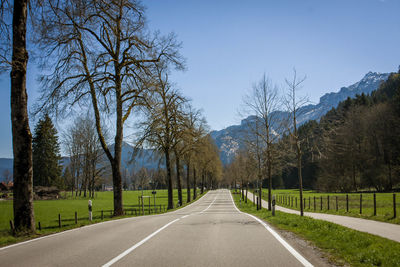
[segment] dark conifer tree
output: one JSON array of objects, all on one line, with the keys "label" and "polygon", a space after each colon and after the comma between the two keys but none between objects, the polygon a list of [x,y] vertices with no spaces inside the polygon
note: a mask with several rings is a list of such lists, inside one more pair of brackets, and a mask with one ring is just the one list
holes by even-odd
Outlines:
[{"label": "dark conifer tree", "polygon": [[57,131],[54,126],[49,116],[45,115],[36,125],[32,144],[33,148],[33,182],[35,186],[53,186],[62,187],[63,185],[61,177],[61,167],[59,164],[61,158],[60,155],[60,147],[58,141]]}]

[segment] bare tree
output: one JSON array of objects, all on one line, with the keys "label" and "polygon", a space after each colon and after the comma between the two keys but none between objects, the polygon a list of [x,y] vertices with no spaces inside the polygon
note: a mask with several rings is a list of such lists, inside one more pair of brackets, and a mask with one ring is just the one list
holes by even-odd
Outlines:
[{"label": "bare tree", "polygon": [[136,173],[136,175],[138,184],[140,185],[142,191],[148,185],[150,178],[149,170],[147,168],[143,167]]},{"label": "bare tree", "polygon": [[217,183],[222,177],[222,164],[219,157],[219,151],[213,140],[209,134],[208,134],[201,138],[199,145],[199,149],[196,152],[196,165],[201,175],[201,195],[204,191],[204,188],[211,189],[216,187]]},{"label": "bare tree", "polygon": [[[71,174],[75,179],[74,187],[80,185],[79,195],[83,192],[83,196],[86,197],[88,192],[90,197],[94,198],[94,191],[96,184],[100,179],[106,168],[106,164],[104,161],[104,156],[98,136],[96,132],[95,123],[89,116],[89,114],[84,117],[79,117],[75,119],[74,123],[67,131],[64,135],[63,142],[70,159],[69,167]],[[76,193],[78,193],[78,187]]]},{"label": "bare tree", "polygon": [[145,111],[146,119],[141,123],[140,128],[142,129],[138,143],[139,146],[146,143],[160,152],[164,154],[167,173],[168,201],[168,209],[173,209],[173,190],[172,181],[171,158],[171,154],[174,150],[181,135],[180,129],[183,127],[180,125],[183,121],[182,107],[186,101],[186,99],[180,95],[178,91],[172,88],[172,86],[168,81],[168,75],[163,72],[166,70],[158,69],[158,76],[154,82],[154,95],[151,103]]},{"label": "bare tree", "polygon": [[[261,161],[261,157],[259,149],[261,148],[265,154],[265,159],[267,174],[267,178],[269,182],[268,191],[268,209],[271,210],[272,196],[271,190],[272,188],[272,169],[274,161],[274,148],[273,144],[279,139],[282,125],[282,117],[280,116],[279,109],[281,102],[278,96],[278,90],[277,86],[273,86],[270,80],[264,74],[260,81],[254,85],[250,93],[245,96],[243,100],[246,110],[256,116],[255,121],[251,121],[248,128],[251,132],[252,142],[256,141],[257,151],[257,158],[259,163]],[[259,199],[261,199],[262,182],[260,179]],[[255,134],[256,140],[253,139]],[[257,168],[261,169],[261,165]],[[259,180],[261,177],[259,174]]]},{"label": "bare tree", "polygon": [[188,102],[183,109],[182,117],[180,115],[181,122],[176,121],[177,117],[174,117],[174,125],[176,125],[176,134],[175,136],[176,140],[176,144],[174,148],[174,152],[175,158],[177,179],[178,193],[178,199],[180,203],[183,203],[182,197],[182,193],[180,177],[180,173],[182,158],[184,163],[186,163],[186,174],[187,196],[187,202],[190,202],[190,168],[191,158],[196,150],[200,138],[206,136],[206,124],[205,119],[201,117],[201,112],[193,109]]},{"label": "bare tree", "polygon": [[287,128],[294,146],[296,155],[298,172],[300,201],[300,214],[302,217],[304,213],[303,209],[304,209],[302,202],[303,198],[302,168],[302,150],[300,137],[297,128],[297,118],[299,115],[299,109],[307,103],[308,99],[305,97],[298,98],[297,93],[301,87],[306,78],[306,76],[299,78],[297,74],[296,68],[293,71],[293,78],[289,80],[290,79],[285,79],[287,87],[287,94],[285,100],[286,107],[289,114],[288,122],[288,126]]},{"label": "bare tree", "polygon": [[[143,7],[139,1],[129,0],[113,1],[99,0],[91,0],[87,1],[79,0],[59,1],[55,3],[49,0],[43,5],[41,21],[37,24],[38,32],[38,41],[46,58],[44,66],[49,68],[53,71],[50,75],[42,77],[43,89],[41,100],[42,106],[37,110],[49,109],[59,113],[76,104],[90,102],[94,112],[97,133],[104,151],[112,167],[114,198],[114,216],[123,215],[122,195],[121,156],[124,124],[136,107],[141,105],[146,97],[147,91],[146,81],[153,71],[155,64],[170,62],[179,70],[184,67],[178,51],[180,44],[176,42],[175,34],[171,34],[165,37],[149,34],[146,29],[146,23]],[[101,119],[101,113],[109,114],[115,121],[114,152],[111,151],[104,137],[103,127],[104,123]],[[48,58],[55,58],[54,62]]]},{"label": "bare tree", "polygon": [[[195,110],[191,105],[188,105],[186,113],[187,113],[185,127],[185,131],[183,137],[183,144],[181,148],[181,153],[184,157],[184,161],[186,164],[186,174],[187,196],[187,202],[191,202],[190,179],[191,164],[193,161],[194,155],[199,149],[200,142],[201,138],[205,136],[207,127],[205,119],[201,116],[201,112],[199,110]],[[195,184],[195,171],[193,167],[194,189],[194,194],[193,198],[195,198],[196,185]]]},{"label": "bare tree", "polygon": [[78,192],[78,188],[80,181],[82,165],[80,157],[83,153],[81,142],[81,136],[78,128],[74,124],[63,134],[63,138],[62,142],[70,161],[68,166],[71,177],[73,181],[71,188],[72,195],[74,194],[74,190],[76,189],[75,193],[77,197]]}]

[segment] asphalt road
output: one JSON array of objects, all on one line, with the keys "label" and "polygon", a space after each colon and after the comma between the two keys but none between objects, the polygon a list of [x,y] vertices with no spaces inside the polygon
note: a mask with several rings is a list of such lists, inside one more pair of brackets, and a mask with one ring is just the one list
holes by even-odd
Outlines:
[{"label": "asphalt road", "polygon": [[0,249],[0,266],[175,266],[313,266],[289,245],[275,232],[261,221],[250,215],[240,212],[235,206],[229,191],[225,190],[210,191],[202,198],[191,205],[171,213],[159,215],[136,217],[95,224]]}]

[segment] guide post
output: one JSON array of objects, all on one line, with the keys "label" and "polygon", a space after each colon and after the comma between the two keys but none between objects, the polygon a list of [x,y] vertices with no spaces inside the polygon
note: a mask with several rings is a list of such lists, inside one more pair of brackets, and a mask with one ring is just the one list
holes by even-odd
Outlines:
[{"label": "guide post", "polygon": [[89,219],[89,221],[92,221],[92,202],[90,199],[88,202]]}]

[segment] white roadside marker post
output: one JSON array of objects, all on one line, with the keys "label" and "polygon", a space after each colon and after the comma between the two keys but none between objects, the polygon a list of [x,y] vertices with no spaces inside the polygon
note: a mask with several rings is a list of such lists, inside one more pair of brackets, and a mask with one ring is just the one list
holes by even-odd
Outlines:
[{"label": "white roadside marker post", "polygon": [[88,202],[89,217],[89,221],[92,221],[92,202],[90,199]]}]

